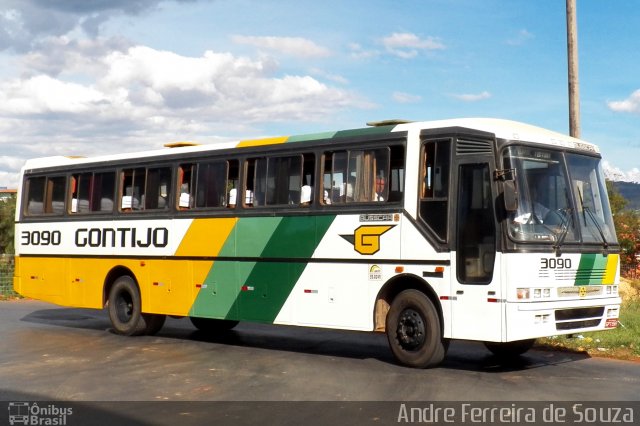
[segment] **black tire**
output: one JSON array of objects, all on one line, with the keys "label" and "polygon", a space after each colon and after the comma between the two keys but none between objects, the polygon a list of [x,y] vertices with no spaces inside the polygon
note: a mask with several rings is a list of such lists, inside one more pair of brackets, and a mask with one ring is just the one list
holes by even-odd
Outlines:
[{"label": "black tire", "polygon": [[499,358],[508,359],[517,357],[523,354],[532,348],[535,343],[536,339],[528,339],[524,340],[509,342],[483,342],[489,351]]},{"label": "black tire", "polygon": [[205,318],[201,317],[189,317],[193,325],[199,330],[206,333],[214,334],[231,330],[239,323],[239,321],[218,319]]},{"label": "black tire", "polygon": [[152,314],[143,314],[141,310],[141,296],[137,285],[131,276],[120,276],[114,283],[109,293],[108,306],[109,315],[113,328],[117,334],[132,336],[142,335],[147,334],[152,335],[158,332],[162,327],[166,319],[166,315]]},{"label": "black tire", "polygon": [[442,336],[440,319],[435,307],[425,294],[417,290],[410,289],[403,291],[397,295],[391,304],[386,320],[386,332],[390,348],[397,361],[404,365],[417,368],[425,368],[435,366],[443,360],[446,354],[446,345]]}]

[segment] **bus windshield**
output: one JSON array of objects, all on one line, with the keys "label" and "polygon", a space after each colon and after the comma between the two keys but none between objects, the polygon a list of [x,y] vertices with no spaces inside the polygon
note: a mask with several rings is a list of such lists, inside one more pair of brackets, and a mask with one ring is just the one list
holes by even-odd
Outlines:
[{"label": "bus windshield", "polygon": [[599,158],[583,155],[530,147],[508,147],[503,154],[505,169],[514,169],[518,196],[518,208],[508,216],[509,235],[513,240],[541,243],[559,244],[580,242],[601,244],[605,247],[617,243],[607,194]]}]

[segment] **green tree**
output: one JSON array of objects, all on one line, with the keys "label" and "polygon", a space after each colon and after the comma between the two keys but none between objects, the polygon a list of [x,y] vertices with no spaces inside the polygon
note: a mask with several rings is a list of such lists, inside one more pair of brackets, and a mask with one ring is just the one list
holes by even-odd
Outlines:
[{"label": "green tree", "polygon": [[0,254],[6,253],[9,254],[14,254],[14,229],[15,225],[14,221],[15,217],[16,197],[12,196],[0,202]]},{"label": "green tree", "polygon": [[609,196],[609,200],[612,213],[614,216],[618,213],[623,211],[627,208],[628,202],[624,196],[618,191],[610,180],[606,180],[606,185]]},{"label": "green tree", "polygon": [[606,181],[617,237],[621,247],[621,268],[622,272],[637,275],[639,266],[638,257],[640,253],[640,216],[637,211],[628,208],[628,201],[617,191],[612,182]]}]

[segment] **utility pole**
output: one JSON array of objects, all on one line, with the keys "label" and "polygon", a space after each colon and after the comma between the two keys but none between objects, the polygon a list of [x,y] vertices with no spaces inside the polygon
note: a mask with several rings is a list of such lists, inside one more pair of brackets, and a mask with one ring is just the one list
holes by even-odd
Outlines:
[{"label": "utility pole", "polygon": [[566,0],[567,37],[568,65],[568,81],[569,103],[569,119],[570,135],[577,138],[580,138],[580,114],[579,91],[578,64],[578,49],[577,34],[576,11],[576,0]]}]

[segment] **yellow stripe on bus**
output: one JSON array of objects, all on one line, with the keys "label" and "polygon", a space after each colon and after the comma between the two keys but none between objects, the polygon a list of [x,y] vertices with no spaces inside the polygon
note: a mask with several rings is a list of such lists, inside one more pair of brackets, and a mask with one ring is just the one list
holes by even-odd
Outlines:
[{"label": "yellow stripe on bus", "polygon": [[606,285],[611,285],[615,283],[615,278],[619,261],[619,254],[609,254],[607,257],[607,262],[605,272],[602,283]]},{"label": "yellow stripe on bus", "polygon": [[289,136],[284,136],[282,137],[277,137],[261,139],[248,140],[244,140],[238,143],[237,148],[247,147],[262,146],[268,145],[279,144],[285,143],[289,138]]},{"label": "yellow stripe on bus", "polygon": [[183,238],[181,243],[175,253],[176,256],[217,256],[222,248],[238,220],[237,218],[209,218],[207,219],[194,219],[188,230]]}]

